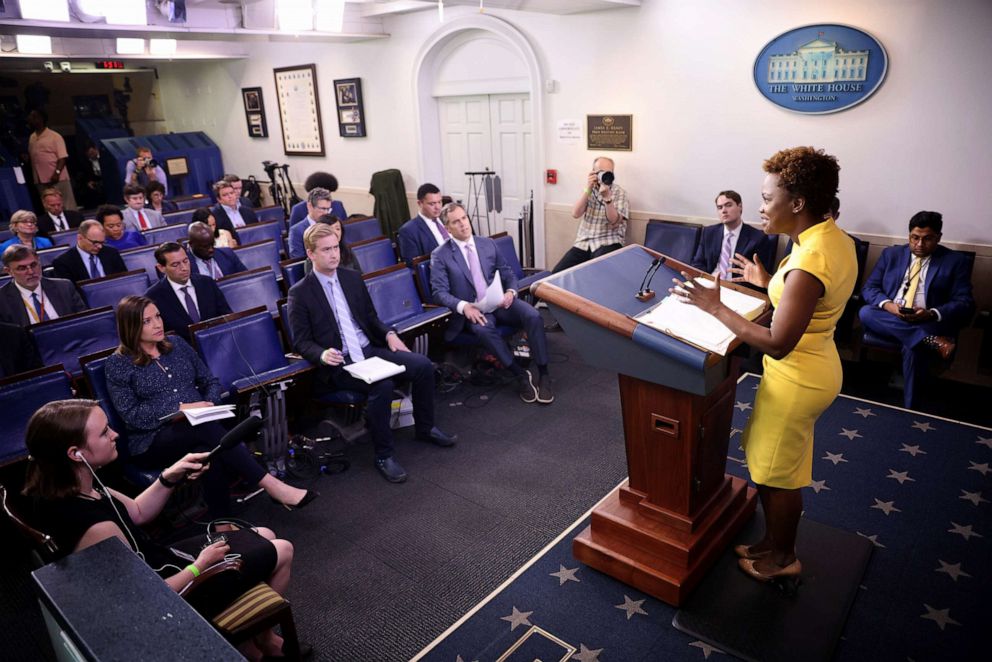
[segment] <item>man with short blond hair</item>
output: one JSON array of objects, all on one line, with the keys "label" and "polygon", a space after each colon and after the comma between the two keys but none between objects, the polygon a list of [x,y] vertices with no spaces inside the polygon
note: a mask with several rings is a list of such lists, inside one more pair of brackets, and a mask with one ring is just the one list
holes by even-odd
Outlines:
[{"label": "man with short blond hair", "polygon": [[454,446],[455,438],[439,430],[434,424],[434,366],[426,356],[409,351],[395,329],[386,325],[379,319],[361,275],[349,269],[339,269],[340,259],[339,237],[331,226],[318,222],[304,233],[304,243],[314,270],[289,290],[289,318],[295,350],[315,366],[315,388],[324,391],[351,390],[367,394],[366,421],[375,449],[375,466],[387,481],[397,483],[407,480],[407,473],[393,456],[393,435],[390,425],[391,407],[395,378],[385,378],[370,384],[353,377],[342,367],[374,356],[402,366],[404,370],[399,377],[411,381],[416,439],[444,447]]}]

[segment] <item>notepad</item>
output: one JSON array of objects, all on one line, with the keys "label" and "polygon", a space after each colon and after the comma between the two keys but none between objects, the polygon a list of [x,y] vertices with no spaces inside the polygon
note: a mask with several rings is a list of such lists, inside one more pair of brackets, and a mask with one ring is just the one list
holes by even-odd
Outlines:
[{"label": "notepad", "polygon": [[405,367],[401,365],[374,356],[364,360],[343,366],[352,376],[369,384],[388,378],[401,373],[405,371]]},{"label": "notepad", "polygon": [[161,417],[160,420],[170,419],[178,414],[183,414],[191,426],[195,426],[206,422],[231,418],[235,417],[235,405],[217,405],[214,406],[186,409]]},{"label": "notepad", "polygon": [[[633,317],[636,321],[700,348],[724,356],[736,335],[715,317],[691,304],[685,303],[675,296],[669,295],[656,305]],[[765,300],[727,287],[721,287],[720,300],[732,310],[749,320],[753,320],[765,309]],[[705,287],[711,288],[715,287],[715,281],[707,278],[697,277],[693,282]]]}]

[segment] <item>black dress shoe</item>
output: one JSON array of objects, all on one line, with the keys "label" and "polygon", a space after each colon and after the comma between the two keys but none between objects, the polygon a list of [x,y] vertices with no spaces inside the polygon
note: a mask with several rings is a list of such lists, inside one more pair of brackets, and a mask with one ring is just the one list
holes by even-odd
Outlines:
[{"label": "black dress shoe", "polygon": [[407,474],[400,464],[392,457],[375,460],[375,465],[378,470],[386,480],[392,483],[401,483],[407,481]]},{"label": "black dress shoe", "polygon": [[302,499],[295,504],[288,504],[277,500],[273,497],[270,497],[274,503],[281,505],[290,511],[298,510],[303,508],[320,496],[321,493],[308,489]]},{"label": "black dress shoe", "polygon": [[428,442],[441,447],[450,447],[455,445],[457,439],[457,435],[449,435],[442,431],[437,427],[433,427],[427,436],[418,435],[417,439],[421,441]]}]

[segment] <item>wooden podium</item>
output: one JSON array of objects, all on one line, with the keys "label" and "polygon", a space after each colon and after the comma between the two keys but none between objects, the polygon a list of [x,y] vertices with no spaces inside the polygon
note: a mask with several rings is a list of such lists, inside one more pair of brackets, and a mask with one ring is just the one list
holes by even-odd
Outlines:
[{"label": "wooden podium", "polygon": [[654,279],[655,300],[641,303],[634,296],[648,267],[658,254],[636,244],[541,280],[532,290],[549,305],[563,328],[588,363],[618,372],[629,479],[592,512],[591,523],[573,542],[573,554],[582,562],[667,603],[678,607],[754,512],[757,496],[744,480],[726,475],[725,470],[737,377],[729,358],[706,352],[645,326],[630,318],[666,297],[671,278],[683,270],[695,274],[699,272],[668,257]]}]

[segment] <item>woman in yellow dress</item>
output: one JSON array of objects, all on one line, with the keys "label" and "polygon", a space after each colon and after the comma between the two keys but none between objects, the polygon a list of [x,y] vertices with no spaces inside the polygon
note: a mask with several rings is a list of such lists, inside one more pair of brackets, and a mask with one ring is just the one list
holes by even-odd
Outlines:
[{"label": "woman in yellow dress", "polygon": [[688,286],[676,279],[671,292],[716,317],[746,343],[763,352],[764,373],[742,441],[751,478],[756,483],[765,517],[765,536],[755,544],[736,546],[740,568],[750,576],[761,581],[799,576],[802,566],[795,553],[795,539],[802,508],[801,489],[811,483],[814,423],[840,392],[842,368],[833,338],[834,330],[856,283],[857,265],[854,243],[828,214],[837,192],[839,167],[835,158],[811,147],[798,147],[780,151],[765,161],[760,214],[765,234],[789,234],[795,247],[771,277],[755,254],[752,260],[739,254],[734,257],[734,281],[744,281],[766,288],[775,311],[769,328],[750,322],[720,303],[716,289]]}]

